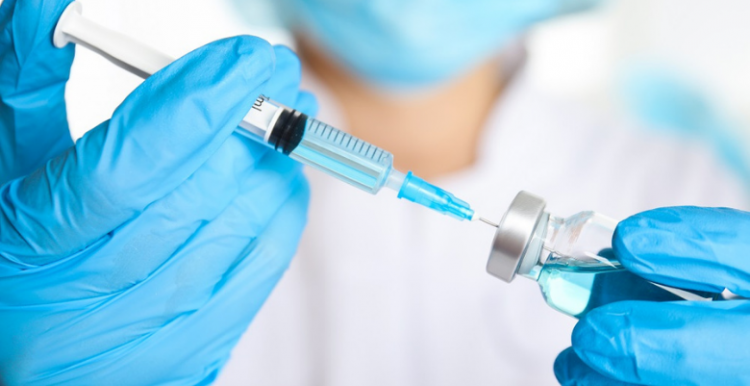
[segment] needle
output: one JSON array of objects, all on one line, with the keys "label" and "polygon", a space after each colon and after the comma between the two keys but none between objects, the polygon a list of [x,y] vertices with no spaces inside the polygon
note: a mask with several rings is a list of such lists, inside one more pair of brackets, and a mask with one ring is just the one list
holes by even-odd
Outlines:
[{"label": "needle", "polygon": [[480,216],[477,216],[477,219],[480,221],[485,223],[489,225],[497,228],[500,225],[498,224]]}]

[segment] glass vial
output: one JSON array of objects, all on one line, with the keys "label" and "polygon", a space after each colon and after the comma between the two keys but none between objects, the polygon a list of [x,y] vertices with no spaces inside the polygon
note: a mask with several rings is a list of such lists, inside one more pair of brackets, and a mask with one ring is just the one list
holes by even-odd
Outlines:
[{"label": "glass vial", "polygon": [[715,295],[669,287],[650,282],[624,269],[612,252],[611,241],[617,222],[595,212],[582,212],[566,218],[555,217],[546,212],[544,200],[522,190],[516,197],[500,222],[494,240],[487,267],[488,273],[510,283],[517,274],[538,281],[547,304],[556,309],[575,317],[580,317],[592,309],[607,303],[623,300],[646,300],[657,301],[680,300],[712,300]]}]

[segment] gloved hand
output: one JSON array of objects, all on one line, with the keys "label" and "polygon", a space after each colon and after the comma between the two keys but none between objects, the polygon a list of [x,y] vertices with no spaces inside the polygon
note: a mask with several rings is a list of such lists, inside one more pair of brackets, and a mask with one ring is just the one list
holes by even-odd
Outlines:
[{"label": "gloved hand", "polygon": [[288,50],[249,36],[225,39],[197,49],[146,80],[117,109],[112,116],[72,145],[68,132],[63,95],[74,48],[56,49],[51,44],[51,30],[69,1],[37,0],[5,0],[0,7],[0,266],[0,385],[89,384],[102,385],[205,384],[211,381],[289,263],[305,222],[308,188],[297,163],[232,132],[261,93],[314,115],[315,103],[311,95],[298,92],[300,69],[296,57]]},{"label": "gloved hand", "polygon": [[[555,374],[562,385],[613,385],[636,384],[661,385],[750,385],[750,337],[750,300],[730,300],[709,302],[678,301],[672,302],[626,301],[608,304],[593,310],[579,321],[572,335],[573,346],[560,354],[555,363]],[[652,210],[631,217],[618,225],[613,241],[613,247],[618,258],[627,269],[651,281],[674,287],[717,293],[726,288],[736,294],[747,298],[750,294],[750,213],[724,208],[675,207]]]}]

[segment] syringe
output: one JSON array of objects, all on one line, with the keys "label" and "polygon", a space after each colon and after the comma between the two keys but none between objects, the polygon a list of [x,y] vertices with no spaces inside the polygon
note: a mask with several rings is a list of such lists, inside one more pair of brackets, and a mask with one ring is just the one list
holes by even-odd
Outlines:
[{"label": "syringe", "polygon": [[[409,200],[461,220],[480,220],[490,223],[476,214],[465,201],[460,200],[450,193],[425,181],[409,172],[405,175],[393,168],[393,156],[386,151],[297,111],[274,101],[264,96],[260,96],[238,127],[238,133],[265,144],[297,161],[315,168],[374,195],[385,186],[398,192],[398,197]],[[174,61],[174,59],[148,46],[117,32],[110,30],[81,16],[82,6],[79,2],[72,2],[60,17],[53,36],[53,42],[56,47],[61,48],[72,42],[97,52],[118,66],[145,79]]]}]

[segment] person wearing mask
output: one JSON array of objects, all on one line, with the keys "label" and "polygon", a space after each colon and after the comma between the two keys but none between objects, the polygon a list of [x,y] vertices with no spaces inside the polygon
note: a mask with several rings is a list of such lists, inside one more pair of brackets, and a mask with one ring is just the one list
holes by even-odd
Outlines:
[{"label": "person wearing mask", "polygon": [[[747,195],[740,182],[703,144],[599,116],[576,104],[547,96],[533,86],[523,67],[523,35],[535,24],[595,5],[596,1],[418,0],[285,0],[272,2],[296,40],[303,65],[303,82],[316,94],[322,107],[318,118],[393,153],[397,169],[410,170],[466,200],[484,214],[499,217],[519,190],[525,190],[546,198],[550,212],[564,215],[590,209],[621,219],[641,211],[663,206],[696,205],[747,208]],[[235,350],[217,384],[310,385],[497,385],[537,385],[557,383],[552,368],[556,357],[569,343],[575,320],[548,308],[533,281],[501,282],[484,272],[494,229],[483,225],[462,223],[384,195],[374,197],[308,169],[312,192],[309,223],[292,267]],[[237,0],[252,13],[253,1]]]},{"label": "person wearing mask", "polygon": [[[313,115],[317,107],[313,97],[299,90],[299,62],[291,51],[248,36],[220,40],[192,52],[150,77],[121,104],[111,117],[73,144],[66,121],[64,92],[74,49],[53,49],[50,32],[69,0],[4,0],[0,4],[0,307],[0,384],[211,384],[228,361],[230,352],[286,268],[304,226],[308,189],[297,164],[231,132],[261,93]],[[394,204],[392,198],[371,201],[342,194],[313,175],[313,219],[299,264],[246,339],[267,339],[268,345],[241,343],[219,383],[253,378],[236,372],[256,365],[253,375],[268,384],[370,383],[421,384],[543,383],[552,375],[545,359],[566,336],[572,322],[544,308],[535,287],[502,286],[475,271],[474,257],[487,242],[477,228]],[[745,301],[720,303],[617,303],[595,310],[580,322],[573,335],[573,347],[559,356],[554,369],[561,383],[706,383],[744,381],[742,326],[746,312]],[[602,165],[576,164],[576,170],[596,179],[613,172],[613,186],[601,186],[564,172],[576,158],[563,152],[546,165],[527,163],[551,152],[545,134],[530,132],[536,145],[520,150],[531,154],[514,164],[483,156],[447,176],[435,175],[470,193],[492,189],[482,204],[504,206],[503,190],[527,183],[574,207],[573,190],[587,202],[614,209],[662,200],[716,202],[742,201],[729,178],[693,148],[671,143],[638,142],[626,134],[598,136],[584,130],[577,133],[587,144],[603,146],[604,152],[587,153]],[[749,215],[738,210],[684,207],[645,212],[620,223],[612,246],[625,266],[650,280],[672,286],[715,292],[725,288],[746,296],[748,266],[742,263]],[[493,139],[489,122],[479,141],[517,157],[510,149],[524,144],[517,135]],[[511,119],[522,77],[520,72],[497,93]],[[614,162],[608,152],[631,163],[638,157],[616,152],[620,146],[635,145],[656,170]],[[665,153],[693,169],[688,174],[656,155]],[[544,120],[527,122],[517,116],[508,123],[527,129]],[[243,361],[248,346],[262,355],[253,362]],[[557,111],[542,103],[533,103],[541,114]],[[717,196],[710,184],[726,188],[725,196]],[[548,168],[547,181],[530,178]],[[421,95],[398,87],[412,99]],[[696,172],[702,184],[690,185]],[[666,189],[654,198],[652,188]],[[499,174],[507,188],[491,177]],[[541,102],[529,96],[520,102]]]}]

